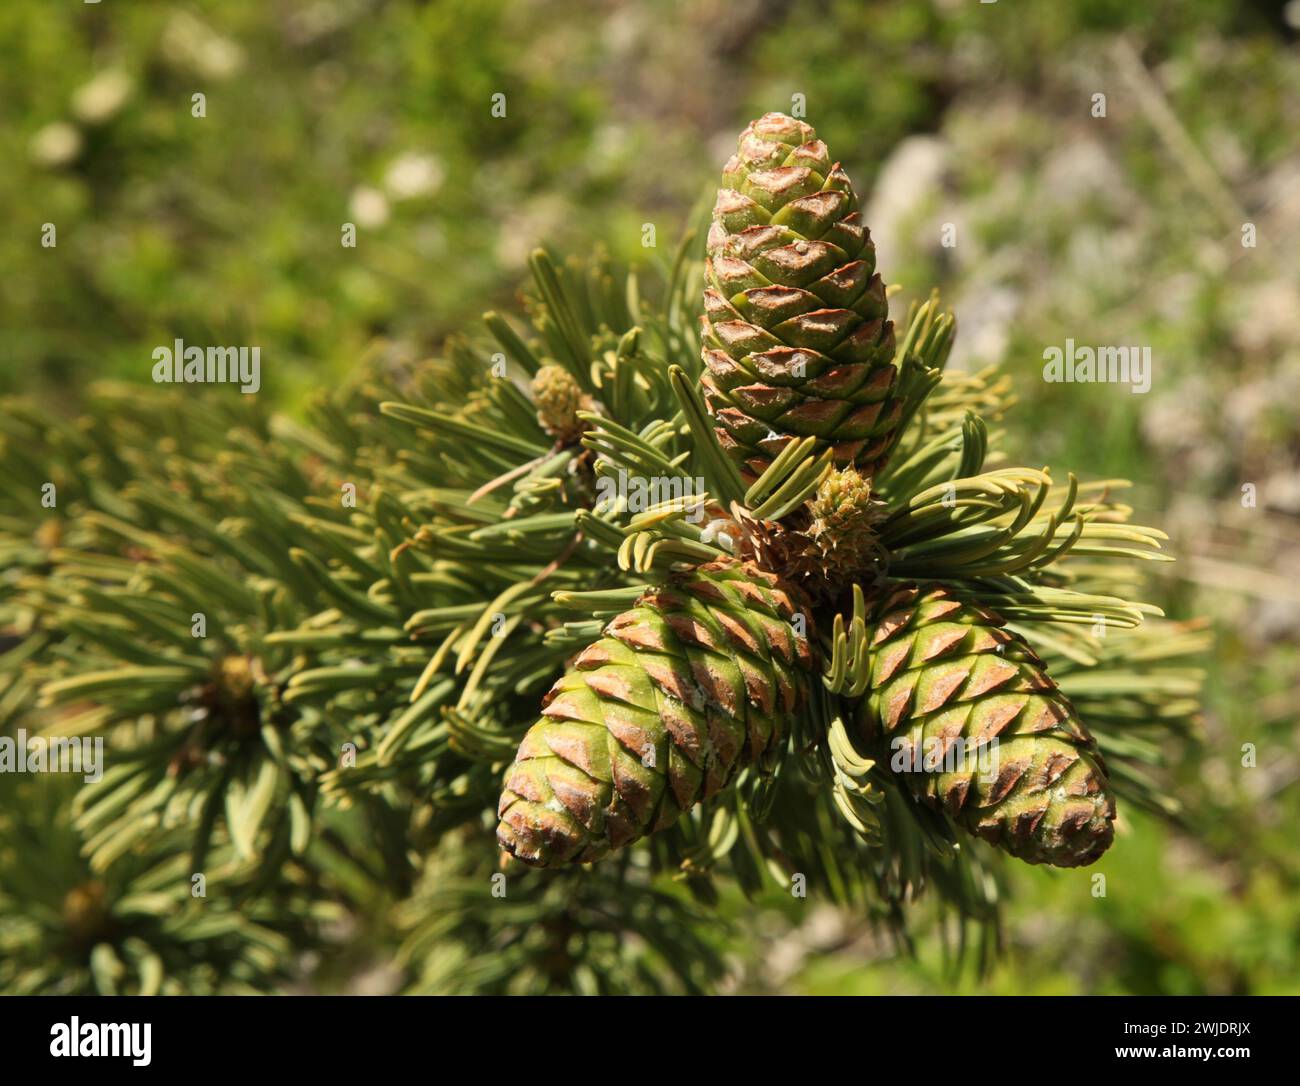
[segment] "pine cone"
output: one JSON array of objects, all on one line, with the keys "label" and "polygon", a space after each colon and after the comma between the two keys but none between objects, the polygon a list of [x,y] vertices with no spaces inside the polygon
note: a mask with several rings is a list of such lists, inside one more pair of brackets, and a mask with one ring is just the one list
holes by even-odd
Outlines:
[{"label": "pine cone", "polygon": [[750,477],[756,477],[793,438],[819,437],[819,449],[831,447],[839,464],[853,464],[870,477],[881,464],[902,408],[892,397],[896,382],[894,335],[882,280],[875,272],[875,249],[860,216],[850,180],[808,124],[773,112],[749,124],[725,169],[709,234],[703,330],[704,390],[721,441]]},{"label": "pine cone", "polygon": [[566,444],[575,443],[585,428],[585,424],[578,416],[579,411],[592,409],[593,403],[570,373],[560,365],[543,365],[532,379],[530,388],[537,411],[537,420],[547,434]]},{"label": "pine cone", "polygon": [[581,653],[544,699],[543,718],[524,735],[499,803],[498,841],[504,849],[536,867],[591,861],[673,823],[686,810],[724,788],[744,766],[778,749],[790,718],[804,702],[813,653],[795,613],[809,614],[799,591],[753,565],[725,558],[672,578],[666,587],[648,590],[634,607],[611,621],[600,639]]},{"label": "pine cone", "polygon": [[[946,588],[935,586],[922,591],[910,586],[895,591],[878,607],[870,661],[870,689],[861,702],[861,720],[868,738],[891,738],[891,761],[917,793],[932,802],[969,831],[1028,862],[1065,867],[1084,866],[1097,860],[1112,842],[1115,807],[1098,748],[1071,705],[1046,674],[1045,666],[1020,636],[1001,628],[1003,620],[986,609],[956,600]],[[944,758],[951,760],[926,766],[922,758]],[[983,751],[984,767],[974,763]]]},{"label": "pine cone", "polygon": [[842,588],[845,580],[860,574],[883,560],[887,554],[875,531],[888,514],[888,505],[874,497],[869,480],[851,466],[830,472],[806,505],[807,523],[797,531],[795,538],[803,545],[792,562],[792,568],[807,577],[812,585],[825,584],[837,591]]}]

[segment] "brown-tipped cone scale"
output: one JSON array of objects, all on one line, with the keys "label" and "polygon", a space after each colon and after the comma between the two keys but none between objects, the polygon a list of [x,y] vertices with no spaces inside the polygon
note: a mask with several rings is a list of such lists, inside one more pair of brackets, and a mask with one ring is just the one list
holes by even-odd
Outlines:
[{"label": "brown-tipped cone scale", "polygon": [[860,705],[860,721],[869,739],[890,741],[890,762],[915,792],[943,810],[968,831],[1026,861],[1064,867],[1084,866],[1097,860],[1112,842],[1115,807],[1098,747],[1028,644],[989,610],[958,600],[941,585],[922,589],[910,586],[894,590],[877,608],[869,662],[870,686]]},{"label": "brown-tipped cone scale", "polygon": [[740,137],[738,150],[725,167],[708,237],[703,319],[703,388],[719,439],[749,478],[756,477],[791,440],[812,435],[843,464],[853,464],[870,477],[882,463],[902,409],[893,396],[897,380],[894,335],[883,282],[875,270],[875,249],[857,209],[858,201],[849,178],[808,124],[776,112],[750,123]]},{"label": "brown-tipped cone scale", "polygon": [[803,706],[814,661],[807,632],[808,611],[799,591],[751,564],[725,558],[671,578],[665,586],[648,590],[633,607],[609,622],[601,638],[582,652],[545,697],[541,719],[528,730],[507,775],[499,806],[498,841],[504,850],[535,867],[590,861],[672,824],[684,811],[724,789],[744,766],[780,747],[793,714]]}]

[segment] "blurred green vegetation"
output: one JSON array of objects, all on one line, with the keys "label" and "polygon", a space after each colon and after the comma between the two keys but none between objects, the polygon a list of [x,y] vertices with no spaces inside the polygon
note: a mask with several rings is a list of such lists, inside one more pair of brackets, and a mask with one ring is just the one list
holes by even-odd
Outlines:
[{"label": "blurred green vegetation", "polygon": [[[933,934],[908,958],[878,943],[860,920],[802,900],[726,907],[753,939],[726,942],[738,989],[808,992],[1300,992],[1300,754],[1296,708],[1300,701],[1300,261],[1300,61],[1295,44],[1296,4],[1097,0],[1026,3],[723,0],[483,4],[472,0],[234,0],[78,3],[12,0],[0,13],[0,392],[34,392],[57,410],[73,407],[85,382],[108,375],[148,382],[153,348],[173,341],[262,346],[263,394],[290,411],[314,391],[343,381],[376,337],[420,358],[490,307],[512,306],[528,251],[540,241],[576,253],[601,245],[623,259],[668,258],[748,117],[799,104],[866,194],[884,275],[912,298],[938,284],[956,310],[967,364],[1002,360],[1023,402],[1005,422],[1025,462],[1069,463],[1132,480],[1141,520],[1167,527],[1180,560],[1155,594],[1172,615],[1208,614],[1216,628],[1202,750],[1186,754],[1168,785],[1187,807],[1180,826],[1125,815],[1119,844],[1088,871],[1013,870],[1004,960],[988,980],[948,973]],[[1041,381],[1043,349],[1076,343],[1150,345],[1155,365],[1152,392]],[[356,248],[340,245],[342,224],[357,224]],[[56,225],[57,247],[41,247],[44,223]],[[505,94],[505,117],[492,116],[493,94]]]}]

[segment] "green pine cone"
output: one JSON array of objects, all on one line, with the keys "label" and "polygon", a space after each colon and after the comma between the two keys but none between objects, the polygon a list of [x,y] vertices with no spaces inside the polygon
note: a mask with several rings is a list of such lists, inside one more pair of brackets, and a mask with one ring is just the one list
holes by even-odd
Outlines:
[{"label": "green pine cone", "polygon": [[1065,867],[1084,866],[1097,860],[1112,842],[1115,807],[1099,750],[1069,702],[1047,675],[1044,664],[1020,636],[1001,628],[1003,620],[986,609],[957,600],[944,587],[905,587],[895,591],[878,607],[870,658],[870,688],[861,703],[861,722],[869,739],[890,739],[890,763],[919,795],[939,806],[965,829],[1028,862]]},{"label": "green pine cone", "polygon": [[543,365],[533,377],[530,387],[537,410],[537,420],[547,434],[566,444],[576,442],[586,426],[578,416],[579,411],[592,409],[593,405],[571,374],[560,365]]},{"label": "green pine cone", "polygon": [[648,590],[634,607],[609,622],[601,638],[582,652],[544,698],[543,718],[527,731],[507,776],[499,807],[498,840],[502,848],[535,867],[591,861],[671,824],[686,810],[727,786],[743,766],[779,749],[791,717],[803,704],[813,660],[809,641],[795,615],[808,613],[800,592],[752,565],[724,558],[675,577],[665,587]]},{"label": "green pine cone", "polygon": [[852,183],[809,125],[775,112],[749,124],[725,169],[708,238],[703,326],[704,390],[720,440],[749,476],[756,477],[792,439],[813,436],[837,458],[872,477],[881,464],[902,409],[893,397],[897,376],[893,327],[869,232],[861,221]]},{"label": "green pine cone", "polygon": [[869,480],[851,466],[828,473],[806,505],[807,523],[796,533],[804,548],[793,559],[793,569],[825,582],[839,590],[846,579],[852,579],[885,557],[886,553],[876,534],[876,529],[888,514],[887,504],[874,497]]}]

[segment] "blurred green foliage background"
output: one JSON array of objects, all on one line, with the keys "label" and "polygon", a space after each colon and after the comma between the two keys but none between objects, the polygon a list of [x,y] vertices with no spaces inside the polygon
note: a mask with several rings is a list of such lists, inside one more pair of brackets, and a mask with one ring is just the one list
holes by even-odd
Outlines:
[{"label": "blurred green foliage background", "polygon": [[[292,413],[308,395],[342,381],[378,337],[419,358],[492,307],[512,307],[533,245],[580,253],[600,245],[624,260],[667,260],[749,117],[800,106],[864,192],[883,274],[911,298],[938,284],[959,315],[958,355],[967,366],[1002,359],[1022,401],[1006,424],[1024,463],[1068,463],[1134,480],[1139,520],[1166,527],[1179,559],[1152,594],[1174,616],[1207,615],[1217,630],[1201,750],[1184,754],[1169,786],[1187,808],[1180,826],[1124,815],[1119,843],[1095,869],[1055,872],[1016,867],[1003,962],[987,980],[944,971],[937,937],[920,941],[914,959],[878,942],[859,919],[808,900],[726,904],[747,938],[726,941],[736,990],[806,992],[1300,992],[1300,523],[1300,53],[1300,6],[1223,0],[1016,0],[597,2],[418,0],[10,0],[0,15],[0,392],[26,391],[68,411],[87,382],[108,375],[148,383],[153,348],[172,342],[261,345],[264,394]],[[1155,360],[1152,392],[1041,381],[1042,351],[1071,337],[1079,344],[1150,345]],[[356,248],[340,245],[342,224],[356,224]],[[55,224],[57,246],[41,247],[43,224]]]}]

